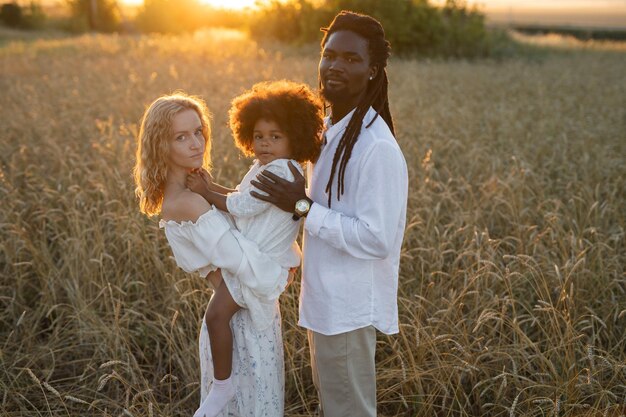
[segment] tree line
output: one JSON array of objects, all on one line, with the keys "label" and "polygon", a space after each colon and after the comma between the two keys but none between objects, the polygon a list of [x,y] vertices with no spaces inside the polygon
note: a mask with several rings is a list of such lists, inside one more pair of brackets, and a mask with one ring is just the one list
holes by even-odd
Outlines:
[{"label": "tree line", "polygon": [[[122,19],[122,12],[116,0],[65,0],[69,17],[61,27],[72,32],[96,31],[100,32],[179,33],[191,32],[206,27],[227,27],[246,30],[257,39],[273,39],[289,43],[301,44],[320,40],[320,27],[327,25],[339,10],[349,10],[369,14],[381,21],[395,53],[425,56],[443,56],[464,57],[487,56],[493,52],[494,38],[485,26],[485,16],[478,9],[468,7],[464,0],[448,0],[441,6],[435,6],[428,0],[293,0],[289,2],[272,0],[260,3],[258,8],[242,11],[215,8],[195,0],[146,0],[132,19]],[[7,26],[26,28],[43,27],[46,17],[41,7],[35,1],[24,7],[13,2],[2,5],[0,12],[0,20]]]}]

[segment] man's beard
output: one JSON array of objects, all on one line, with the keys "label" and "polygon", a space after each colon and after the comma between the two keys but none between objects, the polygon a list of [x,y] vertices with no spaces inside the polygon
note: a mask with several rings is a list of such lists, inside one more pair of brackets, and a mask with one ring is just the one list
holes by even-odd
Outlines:
[{"label": "man's beard", "polygon": [[332,104],[339,103],[346,100],[348,98],[348,94],[346,90],[342,89],[334,90],[325,88],[323,84],[320,91],[321,96],[328,102]]}]

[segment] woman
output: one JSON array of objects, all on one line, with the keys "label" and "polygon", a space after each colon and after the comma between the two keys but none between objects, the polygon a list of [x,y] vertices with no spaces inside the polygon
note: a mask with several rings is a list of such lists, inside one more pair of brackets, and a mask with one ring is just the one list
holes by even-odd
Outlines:
[{"label": "woman", "polygon": [[201,413],[207,417],[222,416],[282,416],[284,405],[284,374],[283,351],[278,300],[274,304],[274,313],[270,326],[261,330],[255,327],[249,311],[242,302],[242,293],[238,278],[255,279],[255,274],[281,274],[282,266],[262,253],[254,242],[247,240],[233,228],[232,220],[208,204],[205,199],[186,188],[185,183],[188,173],[199,168],[210,169],[210,127],[207,108],[202,100],[182,93],[157,98],[148,108],[143,117],[139,134],[134,174],[141,211],[148,215],[160,214],[162,218],[160,225],[164,230],[179,266],[189,272],[197,272],[202,276],[208,276],[216,292],[225,291],[233,296],[218,309],[233,316],[229,326],[221,330],[220,337],[233,337],[232,372],[227,379],[214,381],[212,354],[206,324],[203,319],[200,336],[201,390],[201,405],[207,397],[213,406],[209,410],[204,406]]}]

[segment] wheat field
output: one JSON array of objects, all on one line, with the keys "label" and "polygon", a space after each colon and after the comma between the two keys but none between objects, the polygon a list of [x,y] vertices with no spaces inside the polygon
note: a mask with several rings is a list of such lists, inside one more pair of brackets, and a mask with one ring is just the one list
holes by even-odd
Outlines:
[{"label": "wheat field", "polygon": [[[499,60],[465,61],[392,59],[389,70],[391,106],[400,144],[409,165],[410,187],[407,224],[400,273],[400,334],[377,338],[379,416],[626,416],[626,46],[618,44],[566,44],[556,48],[552,42],[536,53]],[[217,181],[235,186],[251,162],[239,156],[226,125],[230,99],[259,80],[287,78],[316,85],[317,48],[259,44],[235,33],[215,30],[182,37],[89,35],[72,38],[6,41],[0,47],[0,412],[1,416],[191,416],[199,401],[198,329],[210,291],[204,282],[177,269],[158,223],[138,213],[131,176],[138,120],[150,100],[178,89],[204,97],[213,113],[213,157]],[[298,281],[281,296],[286,369],[286,416],[311,416],[316,405],[304,331],[296,326]]]}]

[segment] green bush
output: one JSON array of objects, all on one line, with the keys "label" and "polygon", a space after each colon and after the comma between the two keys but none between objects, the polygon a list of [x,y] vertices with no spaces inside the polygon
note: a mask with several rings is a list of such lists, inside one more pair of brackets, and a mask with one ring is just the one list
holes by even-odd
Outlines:
[{"label": "green bush", "polygon": [[447,0],[446,4],[441,10],[441,14],[444,28],[445,28],[443,37],[442,50],[445,55],[458,57],[475,56],[483,56],[488,54],[486,47],[487,33],[484,22],[484,16],[475,10],[468,10],[464,5],[452,0]]},{"label": "green bush", "polygon": [[254,38],[268,38],[290,43],[299,44],[319,40],[320,36],[319,28],[328,24],[334,15],[327,7],[315,7],[308,0],[297,0],[290,2],[283,2],[279,0],[271,0],[262,7],[249,21],[248,28]]},{"label": "green bush", "polygon": [[47,18],[41,6],[36,1],[31,1],[28,5],[23,7],[15,3],[9,3],[3,4],[0,8],[0,21],[7,26],[15,28],[32,30],[33,29],[42,29],[45,25]]},{"label": "green bush", "polygon": [[15,3],[5,3],[0,8],[0,19],[2,23],[10,27],[18,27],[21,25],[22,17],[22,11],[19,5]]},{"label": "green bush", "polygon": [[248,25],[252,35],[258,38],[271,38],[292,43],[301,43],[320,39],[319,28],[328,25],[336,14],[342,10],[349,10],[370,15],[378,19],[382,24],[395,53],[406,55],[469,57],[490,55],[489,38],[484,22],[484,16],[475,9],[467,7],[464,2],[456,0],[447,0],[443,7],[435,7],[426,0],[328,0],[322,1],[302,0],[286,3],[276,0],[272,0],[264,5]]},{"label": "green bush", "polygon": [[32,30],[37,29],[41,29],[45,27],[47,19],[46,15],[40,4],[39,4],[31,0],[30,4],[23,9],[23,13],[21,26],[22,28]]},{"label": "green bush", "polygon": [[82,32],[88,30],[102,32],[114,32],[118,30],[120,25],[121,19],[118,6],[116,0],[67,0],[71,11],[71,21],[68,29],[77,32]]}]

